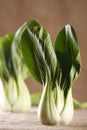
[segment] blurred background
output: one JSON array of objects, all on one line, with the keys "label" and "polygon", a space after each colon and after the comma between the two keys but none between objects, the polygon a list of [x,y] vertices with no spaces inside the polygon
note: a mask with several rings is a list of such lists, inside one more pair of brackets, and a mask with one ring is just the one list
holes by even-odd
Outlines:
[{"label": "blurred background", "polygon": [[[38,19],[41,24],[47,29],[51,36],[53,41],[54,42],[59,31],[67,24],[72,24],[76,31],[79,43],[81,53],[82,63],[82,70],[79,78],[75,84],[73,88],[73,96],[81,101],[87,101],[87,0],[0,0],[0,36],[2,36],[8,33],[15,33],[18,28],[26,21],[28,21],[32,19]],[[42,91],[42,86],[37,83],[32,77],[29,77],[26,81],[27,84],[31,93]]]}]

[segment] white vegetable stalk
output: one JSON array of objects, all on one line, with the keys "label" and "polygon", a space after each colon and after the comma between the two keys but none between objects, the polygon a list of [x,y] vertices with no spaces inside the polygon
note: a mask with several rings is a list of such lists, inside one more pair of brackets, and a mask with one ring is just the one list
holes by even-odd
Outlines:
[{"label": "white vegetable stalk", "polygon": [[8,82],[6,86],[6,93],[9,101],[12,107],[14,105],[17,99],[18,95],[17,85],[15,79],[11,77],[10,77]]},{"label": "white vegetable stalk", "polygon": [[60,114],[63,108],[64,104],[64,92],[58,85],[57,83],[56,86],[54,90],[55,101],[58,113]]},{"label": "white vegetable stalk", "polygon": [[30,95],[28,90],[25,84],[23,79],[22,78],[21,74],[18,75],[17,83],[14,78],[10,77],[8,83],[7,83],[5,88],[4,89],[1,79],[0,82],[0,108],[2,111],[6,111],[21,112],[28,112],[30,110],[31,102]]},{"label": "white vegetable stalk", "polygon": [[3,84],[0,78],[0,109],[4,111],[11,111],[11,106],[6,95],[5,90],[3,86]]},{"label": "white vegetable stalk", "polygon": [[47,86],[47,84],[43,89],[43,91],[39,105],[38,110],[38,116],[39,120],[44,124],[51,125],[57,124],[55,123],[59,122],[60,118],[57,110],[54,97],[54,93],[51,86]]},{"label": "white vegetable stalk", "polygon": [[70,88],[69,92],[68,90],[67,99],[66,97],[64,107],[60,115],[61,119],[61,123],[65,125],[68,125],[72,120],[74,113],[73,101],[72,94],[72,88]]},{"label": "white vegetable stalk", "polygon": [[18,92],[18,96],[17,100],[12,109],[12,111],[19,112],[28,112],[30,109],[31,105],[31,101],[29,92],[28,88],[27,88],[25,83],[20,73],[17,78]]}]

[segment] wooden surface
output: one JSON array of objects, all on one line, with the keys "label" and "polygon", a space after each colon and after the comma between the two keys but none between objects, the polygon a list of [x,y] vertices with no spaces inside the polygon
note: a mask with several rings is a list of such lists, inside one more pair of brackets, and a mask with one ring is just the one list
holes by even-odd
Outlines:
[{"label": "wooden surface", "polygon": [[75,112],[73,120],[71,124],[67,126],[60,125],[58,124],[55,126],[51,126],[43,125],[38,121],[37,116],[37,108],[31,108],[30,112],[28,113],[10,113],[0,112],[0,130],[87,130],[87,109],[83,110],[75,110]]}]

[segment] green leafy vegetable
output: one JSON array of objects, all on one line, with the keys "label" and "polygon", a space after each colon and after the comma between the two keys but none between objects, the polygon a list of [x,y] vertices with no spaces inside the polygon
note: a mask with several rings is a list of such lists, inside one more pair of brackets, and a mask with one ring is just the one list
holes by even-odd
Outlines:
[{"label": "green leafy vegetable", "polygon": [[60,115],[61,119],[61,121],[63,124],[67,124],[71,122],[73,115],[74,111],[73,106],[72,91],[72,87],[74,83],[78,77],[79,73],[80,73],[81,65],[80,53],[77,40],[75,32],[72,26],[70,25],[66,25],[60,32],[57,37],[54,48],[55,48],[55,52],[59,63],[60,65],[60,69],[61,77],[59,84],[59,85],[61,88],[61,89],[64,93],[63,92],[64,98],[64,106],[61,111]]},{"label": "green leafy vegetable", "polygon": [[[0,39],[0,72],[1,82],[4,81],[5,87],[3,87],[2,82],[0,87],[2,95],[1,93],[0,98],[1,99],[3,100],[0,100],[0,107],[3,111],[7,111],[20,112],[29,111],[30,105],[30,96],[27,89],[25,84],[23,80],[23,78],[27,75],[29,71],[25,65],[24,62],[21,62],[20,67],[21,65],[23,69],[22,69],[23,71],[19,70],[21,71],[16,75],[15,71],[13,67],[12,58],[11,47],[14,37],[14,35],[13,34],[9,34],[1,38]],[[14,60],[16,63],[15,59]]]},{"label": "green leafy vegetable", "polygon": [[81,66],[80,53],[76,36],[75,32],[72,26],[71,25],[67,25],[62,29],[58,35],[55,44],[53,49],[53,47],[52,42],[50,36],[46,30],[36,21],[31,21],[29,22],[24,24],[18,31],[18,37],[20,37],[19,43],[20,43],[22,53],[25,61],[30,71],[34,78],[42,84],[43,84],[43,90],[40,102],[38,109],[38,116],[42,123],[46,124],[50,124],[52,125],[58,123],[56,122],[60,122],[64,124],[68,124],[71,122],[73,115],[74,112],[72,94],[72,87],[78,76],[80,72]]},{"label": "green leafy vegetable", "polygon": [[[54,51],[50,37],[46,30],[42,27],[40,25],[37,21],[30,21],[29,23],[25,23],[18,31],[18,39],[20,39],[18,43],[20,44],[23,56],[26,63],[29,68],[30,71],[34,78],[38,81],[43,84],[44,88],[42,95],[42,99],[41,99],[43,103],[40,103],[38,114],[40,119],[41,119],[41,122],[47,124],[54,124],[58,122],[59,118],[58,112],[57,111],[54,97],[54,93],[52,89],[54,89],[56,84],[52,81],[55,81],[55,75],[57,64],[57,60],[56,55]],[[46,108],[48,109],[49,113],[47,112]],[[45,118],[42,116],[46,115],[46,117]],[[52,99],[51,103],[50,101],[50,98]],[[55,116],[56,113],[56,118]],[[49,99],[49,95],[50,97]],[[45,102],[46,101],[48,102]]]},{"label": "green leafy vegetable", "polygon": [[5,111],[11,111],[11,106],[9,101],[4,87],[2,81],[3,79],[6,83],[6,85],[9,81],[10,77],[14,75],[13,72],[14,74],[13,70],[11,58],[11,43],[13,39],[14,35],[12,34],[8,35],[5,35],[7,36],[0,38],[0,76],[1,80],[0,78],[1,82],[0,89],[1,90],[0,99],[0,109],[4,110]]}]

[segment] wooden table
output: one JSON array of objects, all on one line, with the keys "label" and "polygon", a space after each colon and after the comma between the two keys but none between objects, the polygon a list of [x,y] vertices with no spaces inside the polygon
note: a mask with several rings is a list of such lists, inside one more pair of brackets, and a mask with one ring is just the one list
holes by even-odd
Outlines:
[{"label": "wooden table", "polygon": [[81,110],[82,109],[75,110],[75,112],[73,120],[70,125],[66,126],[60,125],[58,124],[55,126],[42,125],[38,120],[37,117],[37,108],[33,107],[33,109],[32,107],[29,113],[13,113],[7,112],[9,113],[1,112],[0,113],[0,130],[87,130],[87,109]]}]

